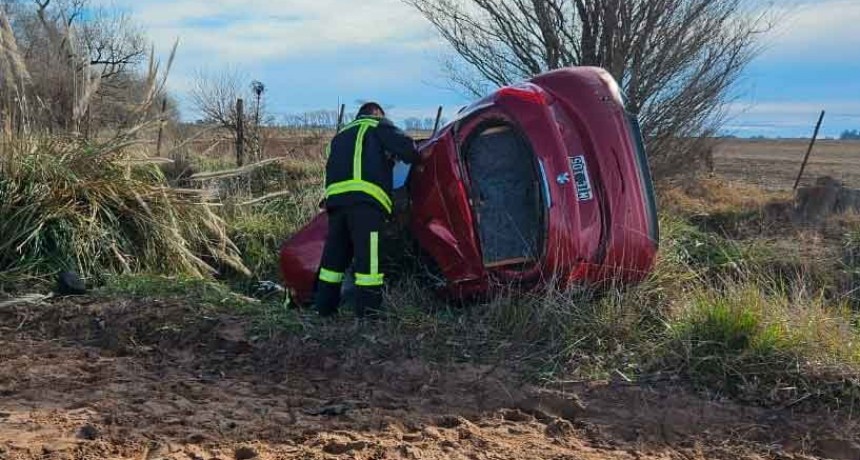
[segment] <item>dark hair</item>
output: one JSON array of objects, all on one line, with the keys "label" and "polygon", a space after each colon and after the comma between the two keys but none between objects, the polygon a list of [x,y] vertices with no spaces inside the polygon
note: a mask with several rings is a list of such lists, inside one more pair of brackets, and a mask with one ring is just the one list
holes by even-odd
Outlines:
[{"label": "dark hair", "polygon": [[384,117],[385,113],[384,110],[378,103],[374,102],[367,102],[360,107],[357,115],[360,116],[372,115],[374,111],[378,110]]}]

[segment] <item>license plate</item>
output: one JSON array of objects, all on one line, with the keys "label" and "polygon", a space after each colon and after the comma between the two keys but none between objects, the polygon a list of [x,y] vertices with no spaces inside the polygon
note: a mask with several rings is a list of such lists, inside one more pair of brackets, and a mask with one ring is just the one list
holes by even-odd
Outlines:
[{"label": "license plate", "polygon": [[589,176],[586,161],[584,156],[580,155],[581,156],[570,157],[570,162],[577,194],[577,199],[580,201],[588,201],[593,199],[593,194],[592,187]]}]

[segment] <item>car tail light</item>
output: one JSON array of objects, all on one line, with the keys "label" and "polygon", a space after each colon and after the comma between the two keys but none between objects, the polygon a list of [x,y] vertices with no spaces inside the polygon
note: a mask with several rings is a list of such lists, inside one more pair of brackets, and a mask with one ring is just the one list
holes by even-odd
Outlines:
[{"label": "car tail light", "polygon": [[528,88],[509,86],[500,89],[497,94],[501,97],[514,97],[526,101],[542,105],[546,105],[546,100],[544,96],[540,91]]}]

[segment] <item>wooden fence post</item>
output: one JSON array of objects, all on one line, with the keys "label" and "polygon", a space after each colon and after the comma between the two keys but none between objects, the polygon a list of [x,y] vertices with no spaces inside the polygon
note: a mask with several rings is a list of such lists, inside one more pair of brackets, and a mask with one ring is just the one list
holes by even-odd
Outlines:
[{"label": "wooden fence post", "polygon": [[244,162],[244,130],[243,99],[239,98],[236,105],[236,161],[238,167],[242,167]]},{"label": "wooden fence post", "polygon": [[815,143],[817,139],[818,135],[823,119],[826,111],[822,110],[814,131],[814,133],[807,151],[804,158],[802,165],[793,188],[795,190],[797,189],[807,164],[809,158]]},{"label": "wooden fence post", "polygon": [[337,123],[335,133],[339,132],[341,127],[343,123],[344,114],[345,110],[345,104],[341,104],[337,121]]},{"label": "wooden fence post", "polygon": [[159,119],[159,127],[157,139],[157,149],[156,156],[159,157],[161,156],[162,145],[163,135],[163,130],[165,122],[164,115],[166,111],[167,103],[167,98],[165,97],[162,102],[161,112]]}]

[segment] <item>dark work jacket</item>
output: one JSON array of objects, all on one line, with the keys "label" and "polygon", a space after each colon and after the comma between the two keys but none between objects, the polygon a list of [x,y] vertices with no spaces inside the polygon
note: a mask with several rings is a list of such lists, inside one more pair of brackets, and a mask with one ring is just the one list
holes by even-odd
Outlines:
[{"label": "dark work jacket", "polygon": [[[419,157],[414,140],[397,127],[388,119],[366,116],[361,116],[356,119],[378,120],[378,125],[367,129],[362,146],[361,179],[376,185],[390,198],[392,193],[393,169],[396,159],[411,164],[417,162]],[[347,125],[331,141],[326,168],[326,188],[354,178],[354,157],[356,149],[356,140],[361,127]],[[361,203],[372,203],[385,210],[379,200],[366,193],[357,191],[331,195],[327,193],[326,204],[329,209]]]}]

